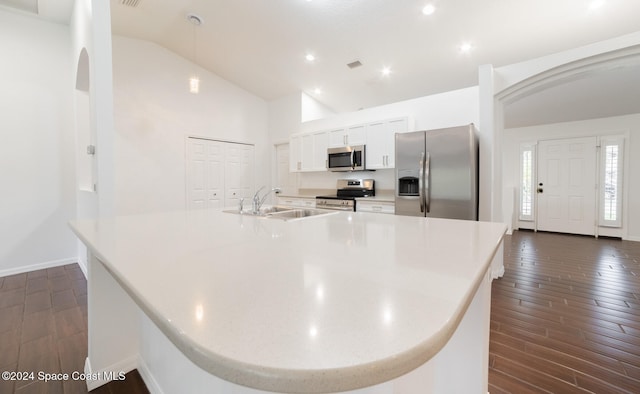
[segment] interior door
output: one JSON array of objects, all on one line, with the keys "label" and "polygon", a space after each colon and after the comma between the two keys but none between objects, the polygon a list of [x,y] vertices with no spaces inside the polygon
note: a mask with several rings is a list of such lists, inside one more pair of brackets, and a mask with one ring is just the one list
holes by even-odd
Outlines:
[{"label": "interior door", "polygon": [[538,152],[538,171],[537,198],[538,202],[537,219],[537,230],[545,231],[591,235],[595,235],[596,219],[596,137],[540,141]]},{"label": "interior door", "polygon": [[187,166],[187,205],[188,209],[199,209],[220,208],[223,200],[224,174],[224,157],[223,144],[218,142],[193,138],[188,138]]},{"label": "interior door", "polygon": [[194,139],[189,139],[187,148],[188,150],[187,158],[188,156],[187,183],[187,201],[188,209],[203,209],[207,207],[206,196],[207,192],[206,183],[206,141]]}]

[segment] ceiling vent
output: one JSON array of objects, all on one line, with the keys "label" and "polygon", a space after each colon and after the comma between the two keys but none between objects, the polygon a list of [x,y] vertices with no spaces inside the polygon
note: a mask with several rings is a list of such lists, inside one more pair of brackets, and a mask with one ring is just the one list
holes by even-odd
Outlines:
[{"label": "ceiling vent", "polygon": [[352,62],[347,64],[347,66],[351,69],[353,69],[362,66],[362,63],[358,60]]},{"label": "ceiling vent", "polygon": [[137,7],[139,4],[141,0],[121,0],[121,4],[126,6],[133,7]]}]

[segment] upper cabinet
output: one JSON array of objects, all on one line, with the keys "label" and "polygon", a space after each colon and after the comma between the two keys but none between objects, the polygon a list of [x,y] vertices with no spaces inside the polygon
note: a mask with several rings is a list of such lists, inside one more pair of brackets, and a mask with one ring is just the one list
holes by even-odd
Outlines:
[{"label": "upper cabinet", "polygon": [[358,145],[362,145],[366,143],[366,125],[355,125],[349,127],[336,129],[328,131],[329,137],[329,147],[338,147]]},{"label": "upper cabinet", "polygon": [[292,135],[290,139],[290,168],[291,172],[326,171],[327,163],[327,148],[360,145],[366,145],[366,167],[370,170],[391,168],[395,168],[395,134],[409,131],[409,119],[405,117],[396,118],[321,131]]},{"label": "upper cabinet", "polygon": [[290,136],[289,162],[290,163],[289,168],[291,172],[298,172],[302,171],[302,135],[299,134]]},{"label": "upper cabinet", "polygon": [[403,133],[408,131],[408,118],[400,118],[370,123],[366,125],[366,165],[367,169],[378,169],[395,168],[395,133]]},{"label": "upper cabinet", "polygon": [[325,130],[311,133],[297,134],[290,137],[290,171],[295,172],[326,171],[326,166],[328,142],[328,134]]},{"label": "upper cabinet", "polygon": [[312,171],[327,171],[327,150],[329,141],[328,132],[324,131],[320,132],[314,132],[312,140],[313,144],[312,155]]}]

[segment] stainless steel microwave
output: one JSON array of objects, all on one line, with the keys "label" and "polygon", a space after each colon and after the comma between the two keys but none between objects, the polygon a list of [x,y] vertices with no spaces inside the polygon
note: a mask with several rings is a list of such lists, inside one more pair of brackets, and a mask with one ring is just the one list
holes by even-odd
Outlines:
[{"label": "stainless steel microwave", "polygon": [[351,146],[332,148],[328,148],[328,155],[327,166],[329,171],[362,171],[366,170],[365,165],[365,145],[358,145],[356,146]]}]

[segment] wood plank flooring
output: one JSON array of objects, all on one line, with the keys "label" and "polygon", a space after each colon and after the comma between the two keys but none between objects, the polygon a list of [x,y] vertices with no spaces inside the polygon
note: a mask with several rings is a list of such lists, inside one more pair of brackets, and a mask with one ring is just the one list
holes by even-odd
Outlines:
[{"label": "wood plank flooring", "polygon": [[[0,278],[0,371],[33,372],[35,378],[20,381],[0,379],[0,393],[66,393],[87,393],[85,381],[69,379],[61,381],[46,382],[38,379],[38,372],[49,373],[67,373],[71,375],[74,371],[82,373],[87,355],[87,282],[78,265],[73,264],[4,277]],[[107,384],[94,391],[102,394],[133,393],[149,393],[136,370],[127,374],[125,380]]]},{"label": "wood plank flooring", "polygon": [[[493,282],[490,350],[489,390],[492,394],[513,393],[640,393],[640,243],[566,235],[518,231],[505,239],[505,276]],[[86,280],[76,264],[0,278],[0,371],[82,371],[87,353]],[[15,382],[0,380],[0,393],[87,393],[84,382]],[[112,382],[93,391],[98,394],[149,393],[137,371],[132,371],[123,382]]]},{"label": "wood plank flooring", "polygon": [[493,282],[490,348],[489,388],[491,393],[640,393],[640,243],[616,240],[557,234],[517,231],[505,239],[505,277]]}]

